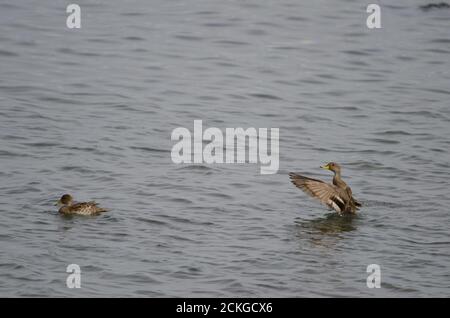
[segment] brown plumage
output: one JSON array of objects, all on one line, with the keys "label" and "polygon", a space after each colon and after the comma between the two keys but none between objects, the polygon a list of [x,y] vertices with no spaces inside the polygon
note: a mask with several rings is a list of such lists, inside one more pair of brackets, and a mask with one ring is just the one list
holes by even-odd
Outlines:
[{"label": "brown plumage", "polygon": [[340,214],[356,214],[357,210],[361,205],[353,196],[351,189],[341,178],[341,168],[337,163],[331,162],[321,168],[335,172],[332,185],[319,180],[310,178],[293,173],[290,173],[290,178],[293,184],[309,195],[319,200]]},{"label": "brown plumage", "polygon": [[55,204],[61,207],[58,212],[64,215],[94,215],[99,214],[103,212],[109,211],[98,206],[98,203],[94,202],[95,201],[75,203],[74,204],[72,196],[68,194],[64,194],[61,199]]}]

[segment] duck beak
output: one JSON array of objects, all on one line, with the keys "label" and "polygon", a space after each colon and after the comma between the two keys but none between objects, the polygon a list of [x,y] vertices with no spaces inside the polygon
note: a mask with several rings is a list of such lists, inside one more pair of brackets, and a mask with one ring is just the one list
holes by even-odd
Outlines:
[{"label": "duck beak", "polygon": [[321,166],[319,167],[326,170],[330,170],[330,168],[328,164],[326,165]]},{"label": "duck beak", "polygon": [[62,205],[61,200],[59,200],[53,205],[56,206],[61,206]]}]

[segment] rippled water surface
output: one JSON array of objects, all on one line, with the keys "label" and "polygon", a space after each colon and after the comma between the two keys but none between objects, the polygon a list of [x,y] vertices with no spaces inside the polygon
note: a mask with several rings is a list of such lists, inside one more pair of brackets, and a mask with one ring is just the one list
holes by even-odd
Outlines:
[{"label": "rippled water surface", "polygon": [[[366,1],[256,1],[162,1],[77,1],[82,11],[82,29],[70,31],[66,26],[66,1],[3,1],[0,5],[0,242],[0,296],[287,296],[291,297],[314,296],[450,296],[449,182],[450,112],[450,9],[419,9],[427,1],[382,1],[382,30],[369,30],[366,26]],[[193,120],[202,119],[204,127],[275,127],[280,129],[280,168],[277,174],[260,175],[258,165],[175,165],[170,158],[172,129],[180,126],[193,130]],[[343,176],[364,206],[357,217],[337,217],[289,183],[288,173],[292,171],[327,180],[332,177],[318,166],[331,160],[342,164]],[[61,217],[53,204],[66,191],[79,200],[96,200],[112,211],[96,217]],[[66,288],[66,266],[72,263],[80,265],[82,273],[81,289]],[[381,265],[382,279],[381,289],[368,289],[366,267],[372,263]]]}]

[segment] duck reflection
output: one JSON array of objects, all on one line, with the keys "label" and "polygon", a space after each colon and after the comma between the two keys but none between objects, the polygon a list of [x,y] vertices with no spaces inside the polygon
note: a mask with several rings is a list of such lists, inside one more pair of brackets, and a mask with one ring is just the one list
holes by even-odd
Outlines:
[{"label": "duck reflection", "polygon": [[322,217],[310,220],[295,220],[296,232],[296,236],[300,239],[307,239],[315,245],[328,246],[330,247],[336,244],[337,240],[341,238],[343,233],[350,232],[356,230],[356,221],[358,217],[353,215],[345,215],[341,216],[335,213],[331,213]]},{"label": "duck reflection", "polygon": [[354,222],[356,217],[351,215],[347,215],[341,216],[335,213],[331,213],[323,217],[318,218],[311,220],[299,220],[295,222],[298,227],[305,230],[308,230],[324,234],[339,234],[339,233],[352,231],[356,229]]}]

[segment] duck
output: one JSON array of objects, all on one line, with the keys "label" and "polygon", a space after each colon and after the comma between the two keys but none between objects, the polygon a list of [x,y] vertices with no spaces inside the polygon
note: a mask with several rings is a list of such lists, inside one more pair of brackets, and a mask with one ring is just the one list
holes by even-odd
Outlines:
[{"label": "duck", "polygon": [[341,179],[341,167],[338,163],[330,162],[324,165],[319,168],[332,171],[334,174],[332,185],[323,181],[307,177],[294,173],[289,173],[291,182],[296,186],[312,197],[317,199],[321,202],[341,215],[346,214],[356,214],[358,209],[362,206],[353,196],[351,188]]},{"label": "duck", "polygon": [[107,212],[109,210],[99,207],[95,201],[83,202],[75,203],[72,196],[69,194],[64,194],[57,202],[55,205],[60,207],[58,212],[63,215],[95,215],[99,214],[103,212]]}]

